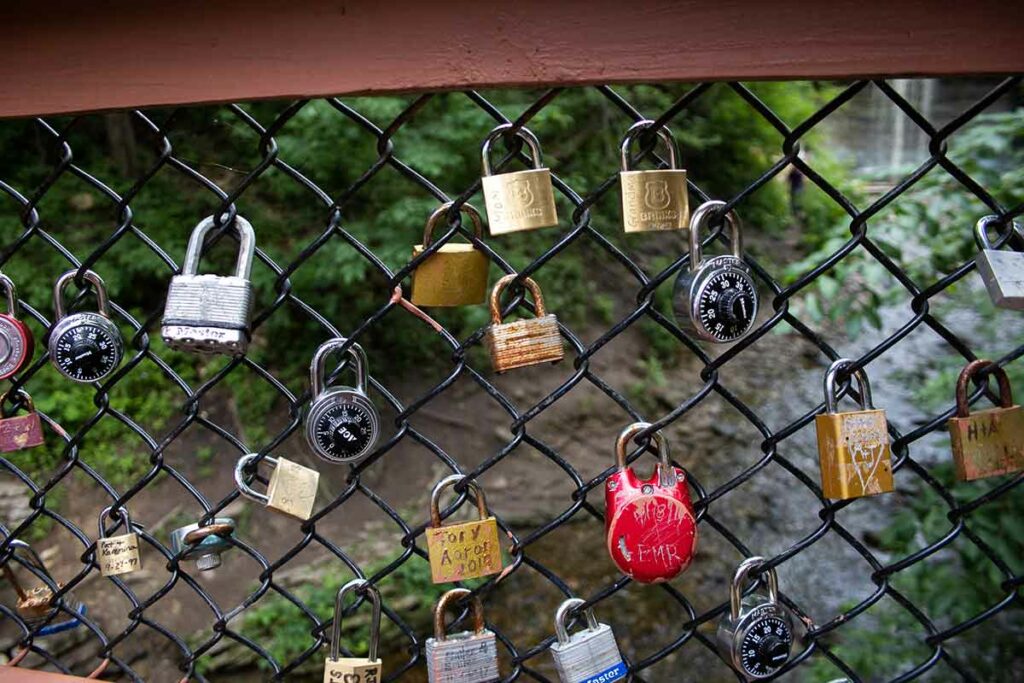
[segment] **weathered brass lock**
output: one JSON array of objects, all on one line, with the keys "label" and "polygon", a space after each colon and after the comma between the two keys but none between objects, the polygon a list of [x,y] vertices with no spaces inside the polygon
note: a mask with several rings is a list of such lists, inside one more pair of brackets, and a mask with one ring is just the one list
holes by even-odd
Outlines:
[{"label": "weathered brass lock", "polygon": [[253,475],[247,473],[248,468],[260,456],[256,452],[242,457],[237,461],[234,473],[237,488],[242,495],[263,505],[270,509],[303,520],[308,520],[312,514],[316,496],[319,478],[319,472],[283,458],[266,457],[262,460],[273,468],[266,494],[259,493],[249,485]]},{"label": "weathered brass lock", "polygon": [[502,559],[496,519],[488,513],[483,490],[474,482],[468,481],[467,486],[475,498],[480,519],[471,522],[442,526],[440,507],[440,497],[447,488],[463,481],[465,476],[457,474],[446,477],[434,487],[431,497],[431,526],[426,530],[429,560],[434,583],[448,583],[495,574],[502,570]]},{"label": "weathered brass lock", "polygon": [[[382,663],[378,658],[379,636],[381,616],[381,599],[377,588],[363,579],[354,579],[340,588],[336,596],[329,658],[325,661],[323,683],[379,683],[382,676]],[[368,652],[368,657],[362,658],[356,657],[340,658],[340,643],[344,597],[350,591],[364,592],[369,598],[373,609]]]},{"label": "weathered brass lock", "polygon": [[558,221],[550,172],[548,168],[543,167],[539,142],[534,134],[524,127],[515,132],[530,148],[534,169],[492,175],[490,149],[493,142],[499,137],[507,135],[513,124],[502,124],[489,133],[482,146],[482,164],[483,168],[482,187],[490,228],[491,235],[535,229],[557,225]]},{"label": "weathered brass lock", "polygon": [[102,576],[116,576],[136,571],[142,568],[141,556],[139,550],[138,534],[134,532],[127,509],[122,506],[119,510],[115,526],[124,523],[125,533],[117,536],[108,536],[104,524],[104,518],[111,516],[112,507],[107,507],[100,513],[98,525],[98,536],[96,554]]},{"label": "weathered brass lock", "polygon": [[[411,303],[420,306],[458,306],[482,304],[486,298],[488,273],[490,263],[487,255],[471,243],[456,243],[448,242],[416,267],[412,275]],[[422,243],[414,247],[412,255],[414,259],[431,246],[434,229],[441,220],[446,217],[453,203],[449,201],[433,212],[427,222]],[[470,217],[473,223],[475,236],[480,240],[483,236],[482,220],[476,209],[468,204],[463,204],[461,210]]]},{"label": "weathered brass lock", "polygon": [[[41,446],[45,441],[40,416],[36,411],[32,397],[25,391],[19,388],[18,397],[26,407],[28,413],[21,415],[16,415],[0,419],[0,452],[11,452]],[[8,392],[4,392],[0,397],[0,406],[8,398]]]},{"label": "weathered brass lock", "polygon": [[[36,628],[55,615],[59,608],[54,603],[54,593],[49,584],[40,585],[26,592],[9,565],[11,560],[0,565],[0,573],[11,583],[17,594],[16,611],[30,628]],[[79,618],[86,613],[85,605],[77,600],[70,592],[63,595],[63,610],[72,615],[67,619],[54,621],[38,629],[36,636],[49,636],[78,626],[82,623]],[[23,562],[27,565],[33,566],[59,590],[63,589],[63,584],[53,578],[34,549],[23,541],[16,539],[9,542],[13,553],[20,549],[31,557]]]},{"label": "weathered brass lock", "polygon": [[512,273],[501,278],[492,290],[490,301],[491,323],[486,333],[485,341],[490,353],[493,368],[497,374],[517,368],[550,362],[554,363],[563,359],[564,352],[556,315],[546,313],[540,287],[530,278],[525,278],[524,285],[532,293],[537,317],[503,324],[501,315],[500,296],[505,287],[518,276]]},{"label": "weathered brass lock", "polygon": [[651,128],[655,122],[650,120],[643,120],[631,126],[621,142],[621,168],[620,177],[623,224],[626,233],[668,230],[681,230],[688,227],[689,215],[686,171],[678,166],[679,150],[671,131],[662,125],[655,133],[664,142],[668,152],[669,169],[633,170],[630,166],[630,146],[645,131]]},{"label": "weathered brass lock", "polygon": [[[1002,475],[1024,470],[1024,413],[1020,406],[1014,405],[1009,379],[1004,370],[988,360],[975,360],[968,364],[960,374],[956,389],[957,416],[949,419],[948,424],[956,473],[960,480],[968,481],[985,477]],[[988,370],[997,377],[1000,390],[1000,407],[974,412],[970,411],[968,399],[968,384],[979,371]]]},{"label": "weathered brass lock", "polygon": [[865,372],[861,368],[852,375],[858,382],[862,411],[837,413],[837,400],[835,384],[837,373],[853,364],[850,359],[839,359],[833,363],[826,373],[824,384],[826,412],[815,417],[823,493],[826,498],[840,500],[889,492],[893,490],[890,445],[885,411],[873,408],[870,386]]}]

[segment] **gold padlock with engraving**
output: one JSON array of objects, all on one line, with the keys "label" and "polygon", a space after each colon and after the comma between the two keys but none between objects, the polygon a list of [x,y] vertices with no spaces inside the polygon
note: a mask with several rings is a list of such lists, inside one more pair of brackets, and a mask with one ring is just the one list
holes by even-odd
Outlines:
[{"label": "gold padlock with engraving", "polygon": [[237,463],[235,470],[235,480],[237,488],[243,496],[260,503],[272,510],[295,517],[301,520],[308,520],[311,516],[316,497],[319,478],[319,472],[283,458],[264,457],[262,461],[269,464],[273,469],[268,485],[267,494],[258,493],[249,484],[253,476],[248,471],[251,465],[260,455],[254,453],[243,456]]},{"label": "gold padlock with engraving", "polygon": [[[323,683],[380,683],[382,676],[382,662],[377,657],[381,616],[381,599],[377,588],[364,579],[354,579],[340,588],[336,596],[329,658],[325,662]],[[373,609],[367,658],[352,657],[344,658],[340,657],[340,640],[344,600],[348,591],[355,591],[368,597]]]},{"label": "gold padlock with engraving", "polygon": [[[957,416],[948,420],[953,457],[957,475],[960,480],[969,481],[985,477],[1003,475],[1024,470],[1024,410],[1013,403],[1012,391],[1008,377],[1004,370],[988,360],[975,360],[968,364],[960,374],[956,389]],[[971,412],[968,400],[968,384],[975,375],[982,370],[987,370],[997,378],[1000,391],[1000,407]]]},{"label": "gold padlock with engraving", "polygon": [[[18,539],[14,539],[9,542],[12,552],[9,559],[0,566],[0,574],[11,583],[17,595],[15,608],[18,615],[29,628],[37,629],[35,636],[49,636],[81,625],[79,617],[85,613],[85,604],[78,601],[70,591],[63,594],[63,610],[57,606],[51,585],[62,591],[64,585],[52,576],[34,549],[27,543]],[[47,583],[25,591],[16,575],[9,565],[15,561],[15,554],[30,556],[16,561],[27,566],[33,566],[38,573],[48,579]],[[68,616],[63,619],[54,615],[59,610]],[[40,627],[40,623],[51,619],[47,625]]]},{"label": "gold padlock with engraving", "polygon": [[[412,275],[411,303],[420,306],[458,306],[482,304],[486,298],[488,273],[490,263],[487,255],[471,243],[460,243],[447,242],[417,266]],[[453,203],[449,201],[433,212],[427,222],[422,243],[414,247],[412,255],[414,259],[432,245],[434,228],[446,216]],[[463,204],[461,210],[472,219],[476,239],[482,239],[483,233],[482,219],[476,209],[470,204]]]},{"label": "gold padlock with engraving", "polygon": [[869,382],[862,368],[852,373],[858,384],[862,411],[837,413],[836,374],[853,364],[848,358],[835,361],[826,373],[824,382],[826,413],[815,417],[823,494],[828,499],[841,500],[890,492],[893,488],[890,443],[884,410],[874,409]]},{"label": "gold padlock with engraving", "polygon": [[433,583],[453,582],[490,575],[500,572],[503,567],[496,519],[488,513],[483,490],[475,482],[467,481],[467,487],[475,498],[479,516],[478,520],[464,523],[442,526],[440,507],[440,497],[447,488],[463,481],[465,476],[456,474],[445,478],[434,487],[431,498],[431,526],[426,529],[428,551]]},{"label": "gold padlock with engraving", "polygon": [[490,353],[493,369],[498,373],[517,368],[550,362],[554,363],[563,360],[564,350],[556,316],[546,313],[542,293],[536,282],[527,277],[523,284],[533,295],[536,317],[507,323],[502,322],[500,294],[518,275],[510,274],[501,278],[492,290],[490,302],[491,322],[485,335],[485,343]]},{"label": "gold padlock with engraving", "polygon": [[513,124],[502,124],[489,133],[482,146],[482,186],[491,235],[535,229],[557,225],[558,221],[550,172],[542,163],[540,144],[534,134],[524,127],[514,133],[524,140],[530,150],[534,168],[527,170],[493,174],[490,156],[491,145],[499,137],[507,135]]},{"label": "gold padlock with engraving", "polygon": [[664,142],[668,152],[669,169],[635,170],[631,169],[630,147],[642,134],[654,125],[654,121],[643,120],[630,127],[621,144],[621,166],[620,179],[624,230],[628,233],[669,230],[682,230],[688,228],[689,214],[686,170],[678,167],[679,150],[671,131],[662,125],[655,133]]},{"label": "gold padlock with engraving", "polygon": [[[141,556],[139,550],[138,534],[132,531],[132,524],[126,508],[122,507],[118,511],[116,519],[112,514],[112,507],[107,507],[101,512],[99,517],[96,556],[102,576],[113,576],[125,574],[136,571],[142,568]],[[115,521],[115,528],[123,522],[125,530],[124,534],[109,537],[103,521],[108,516]]]}]

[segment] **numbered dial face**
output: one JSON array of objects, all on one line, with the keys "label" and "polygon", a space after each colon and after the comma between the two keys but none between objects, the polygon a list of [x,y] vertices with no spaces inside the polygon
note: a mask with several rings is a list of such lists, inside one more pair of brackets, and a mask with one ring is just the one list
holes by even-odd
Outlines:
[{"label": "numbered dial face", "polygon": [[0,314],[0,379],[5,379],[17,372],[25,365],[30,358],[33,342],[31,333],[25,325],[11,316]]},{"label": "numbered dial face", "polygon": [[121,361],[121,342],[116,331],[97,323],[87,322],[70,327],[62,332],[51,345],[53,360],[58,369],[70,379],[81,382],[95,381],[104,377],[113,371]]},{"label": "numbered dial face", "polygon": [[792,631],[788,623],[779,617],[769,617],[757,621],[745,634],[740,646],[740,661],[747,674],[757,677],[765,677],[774,673],[788,661],[793,641]]},{"label": "numbered dial face", "polygon": [[752,327],[757,311],[757,292],[753,281],[747,273],[736,269],[729,268],[715,271],[702,285],[698,293],[694,312],[702,327],[713,340],[720,342],[733,341],[741,337]]},{"label": "numbered dial face", "polygon": [[327,460],[339,462],[346,462],[360,459],[369,453],[377,439],[378,424],[377,415],[365,398],[358,394],[352,393],[332,400],[331,404],[323,410],[317,410],[310,431],[307,435],[311,445],[316,453]]}]

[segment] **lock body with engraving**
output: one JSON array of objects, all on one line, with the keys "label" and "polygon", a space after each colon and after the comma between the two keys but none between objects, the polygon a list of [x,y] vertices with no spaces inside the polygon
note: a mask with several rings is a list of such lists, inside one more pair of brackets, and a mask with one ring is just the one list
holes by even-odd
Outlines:
[{"label": "lock body with engraving", "polygon": [[319,481],[319,472],[283,458],[264,457],[262,461],[267,463],[272,469],[266,494],[261,493],[252,488],[251,481],[254,475],[248,471],[259,459],[259,454],[253,453],[241,457],[237,462],[234,473],[236,486],[242,495],[263,505],[272,510],[306,521],[311,517]]},{"label": "lock body with engraving", "polygon": [[[998,226],[1000,220],[997,216],[991,215],[980,219],[976,225],[975,238],[980,250],[975,259],[976,266],[994,304],[999,307],[1017,310],[1024,310],[1024,253],[1005,249],[995,249],[989,238],[989,228]],[[1024,230],[1018,223],[1012,223],[1011,230],[1024,238]]]},{"label": "lock body with engraving", "polygon": [[777,674],[790,659],[795,639],[792,617],[789,610],[779,602],[777,577],[774,569],[767,570],[768,596],[755,593],[746,597],[741,596],[749,572],[765,564],[762,557],[751,557],[740,564],[732,581],[730,593],[730,611],[720,622],[717,633],[718,647],[723,658],[748,681],[765,679]]},{"label": "lock body with engraving", "polygon": [[521,128],[514,133],[524,141],[530,150],[533,163],[532,169],[494,174],[491,165],[491,146],[496,139],[509,135],[513,124],[504,124],[491,131],[482,144],[482,163],[483,169],[482,186],[491,235],[535,229],[557,225],[558,221],[550,172],[542,163],[540,144],[535,135],[526,128]]},{"label": "lock body with engraving", "polygon": [[668,149],[669,169],[635,170],[631,168],[630,147],[646,131],[650,130],[655,122],[646,120],[636,123],[628,130],[621,144],[621,163],[620,182],[622,198],[622,211],[624,231],[628,233],[687,229],[690,217],[688,205],[687,172],[678,167],[679,150],[671,131],[663,126],[657,129],[656,133]]},{"label": "lock body with engraving", "polygon": [[11,565],[19,563],[13,561],[13,557],[0,566],[0,574],[11,583],[17,595],[15,611],[30,629],[37,629],[35,636],[51,636],[74,628],[82,624],[80,617],[86,613],[86,606],[69,591],[62,596],[63,608],[59,607],[51,584],[59,590],[63,589],[63,584],[55,580],[32,547],[20,539],[10,540],[11,549],[19,556],[28,555],[22,562],[32,566],[50,581],[25,591]]},{"label": "lock body with engraving", "polygon": [[696,520],[684,472],[670,464],[668,443],[658,431],[651,435],[660,459],[650,479],[641,479],[626,462],[626,450],[629,443],[638,434],[652,425],[641,422],[629,426],[619,435],[616,445],[617,472],[607,479],[605,485],[606,511],[606,541],[609,554],[620,571],[640,583],[656,583],[672,580],[689,566],[696,551],[697,539]]},{"label": "lock body with engraving", "polygon": [[555,621],[556,643],[552,645],[551,652],[561,683],[609,683],[627,679],[628,668],[622,658],[614,635],[610,626],[598,622],[591,608],[585,611],[587,623],[586,629],[569,635],[568,620],[572,612],[586,603],[582,599],[575,598],[564,601],[556,612]]},{"label": "lock body with engraving", "polygon": [[431,526],[426,529],[428,551],[433,583],[454,582],[491,575],[500,572],[503,567],[496,519],[488,513],[484,492],[475,482],[467,481],[467,487],[476,500],[479,519],[470,522],[442,526],[440,500],[444,490],[466,480],[462,475],[452,475],[442,480],[434,487],[431,498]]},{"label": "lock body with engraving", "polygon": [[492,291],[490,301],[491,323],[485,335],[485,343],[489,351],[494,371],[499,374],[509,370],[539,364],[560,362],[564,357],[564,350],[556,316],[546,313],[542,293],[536,282],[527,277],[523,284],[533,295],[536,317],[506,323],[502,322],[500,296],[509,283],[516,279],[516,273],[501,277]]},{"label": "lock body with engraving", "polygon": [[327,341],[318,348],[311,363],[310,382],[313,396],[305,420],[305,436],[308,445],[317,456],[331,463],[358,463],[371,453],[378,439],[380,430],[378,413],[366,392],[368,384],[368,363],[365,353],[360,345],[353,343],[346,350],[353,365],[356,378],[355,386],[327,386],[326,371],[326,360],[333,352],[343,349],[348,343],[347,339],[339,337]]},{"label": "lock body with engraving", "polygon": [[826,373],[824,384],[826,412],[815,417],[823,495],[828,499],[841,500],[890,492],[894,488],[888,427],[885,412],[873,407],[869,382],[863,368],[853,373],[859,387],[862,410],[849,412],[837,412],[836,374],[853,364],[850,359],[839,359],[833,363]]},{"label": "lock body with engraving", "polygon": [[[425,646],[425,657],[427,661],[429,683],[493,683],[500,680],[497,651],[496,635],[485,627],[482,602],[467,589],[459,588],[447,592],[439,599],[434,612],[434,637],[427,640]],[[455,600],[471,597],[474,629],[447,636],[444,621],[445,611]]]},{"label": "lock body with engraving", "polygon": [[[958,479],[965,481],[1013,473],[1024,470],[1024,410],[1014,403],[1009,379],[1005,371],[987,360],[976,360],[968,364],[961,373],[957,383],[956,393],[957,415],[948,421],[954,463]],[[1000,407],[971,412],[968,400],[968,384],[977,373],[986,369],[997,377],[1000,391]]]},{"label": "lock body with engraving", "polygon": [[[378,656],[381,613],[381,597],[376,587],[363,579],[355,579],[342,586],[336,595],[330,650],[330,654],[325,662],[323,683],[380,683],[382,676],[382,663]],[[368,653],[368,657],[340,657],[340,646],[343,609],[345,597],[350,591],[365,595],[370,600],[373,609]]]},{"label": "lock body with engraving", "polygon": [[[116,518],[112,515],[112,507],[107,507],[100,513],[98,527],[98,536],[96,552],[96,559],[99,565],[102,576],[117,576],[140,570],[142,566],[138,535],[132,529],[132,524],[127,510],[123,507],[118,510]],[[115,521],[115,530],[117,525],[124,524],[125,533],[117,535],[108,535],[104,522],[105,517]]]},{"label": "lock body with engraving", "polygon": [[[14,415],[8,417],[0,418],[0,452],[14,452],[43,445],[45,441],[41,419],[35,408],[32,398],[26,391],[18,389],[18,398],[28,411],[24,414]],[[0,406],[8,399],[9,392],[0,395]]]},{"label": "lock body with engraving", "polygon": [[[418,306],[435,306],[444,307],[482,304],[486,299],[488,274],[490,262],[486,254],[471,243],[448,241],[413,270],[411,302]],[[436,209],[426,223],[423,243],[415,246],[412,255],[414,259],[431,246],[436,226],[447,216],[453,203],[449,202]],[[483,239],[482,219],[473,205],[465,204],[460,209],[472,220],[476,239]]]},{"label": "lock body with engraving", "polygon": [[239,215],[234,218],[233,228],[238,233],[239,249],[234,276],[198,274],[199,261],[206,236],[216,225],[215,217],[209,216],[199,223],[191,233],[181,274],[173,277],[168,292],[161,330],[162,337],[168,346],[178,350],[210,354],[241,355],[246,352],[251,335],[250,322],[253,294],[252,285],[249,279],[255,248],[255,236],[251,224]]},{"label": "lock body with engraving", "polygon": [[15,286],[12,280],[5,275],[0,274],[0,286],[4,291],[7,302],[7,313],[0,313],[0,380],[6,379],[21,371],[31,360],[34,348],[34,338],[30,329],[23,321],[18,318],[18,303]]},{"label": "lock body with engraving", "polygon": [[83,383],[98,381],[110,375],[120,364],[124,353],[124,343],[120,332],[110,317],[108,300],[105,285],[99,275],[89,269],[82,277],[95,289],[98,308],[97,312],[85,312],[67,313],[64,304],[64,290],[73,280],[78,270],[69,270],[59,277],[54,288],[55,321],[49,333],[48,350],[51,361],[56,369],[70,380]]}]

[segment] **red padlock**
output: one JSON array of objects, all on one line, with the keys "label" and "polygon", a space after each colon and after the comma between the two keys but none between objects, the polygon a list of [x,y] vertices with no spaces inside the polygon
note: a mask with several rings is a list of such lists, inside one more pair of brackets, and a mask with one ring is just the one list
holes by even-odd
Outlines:
[{"label": "red padlock", "polygon": [[26,324],[17,318],[17,300],[15,287],[11,279],[5,275],[0,274],[0,286],[4,291],[7,301],[7,313],[0,313],[0,380],[6,379],[23,369],[31,359],[34,346],[34,339],[31,331]]},{"label": "red padlock", "polygon": [[650,478],[642,481],[626,463],[626,448],[635,435],[652,425],[643,422],[630,425],[619,435],[616,445],[616,457],[619,470],[606,481],[606,541],[611,558],[623,573],[640,583],[660,583],[674,578],[688,567],[696,550],[697,534],[696,522],[685,473],[670,464],[668,443],[659,432],[651,435],[660,460]]}]

